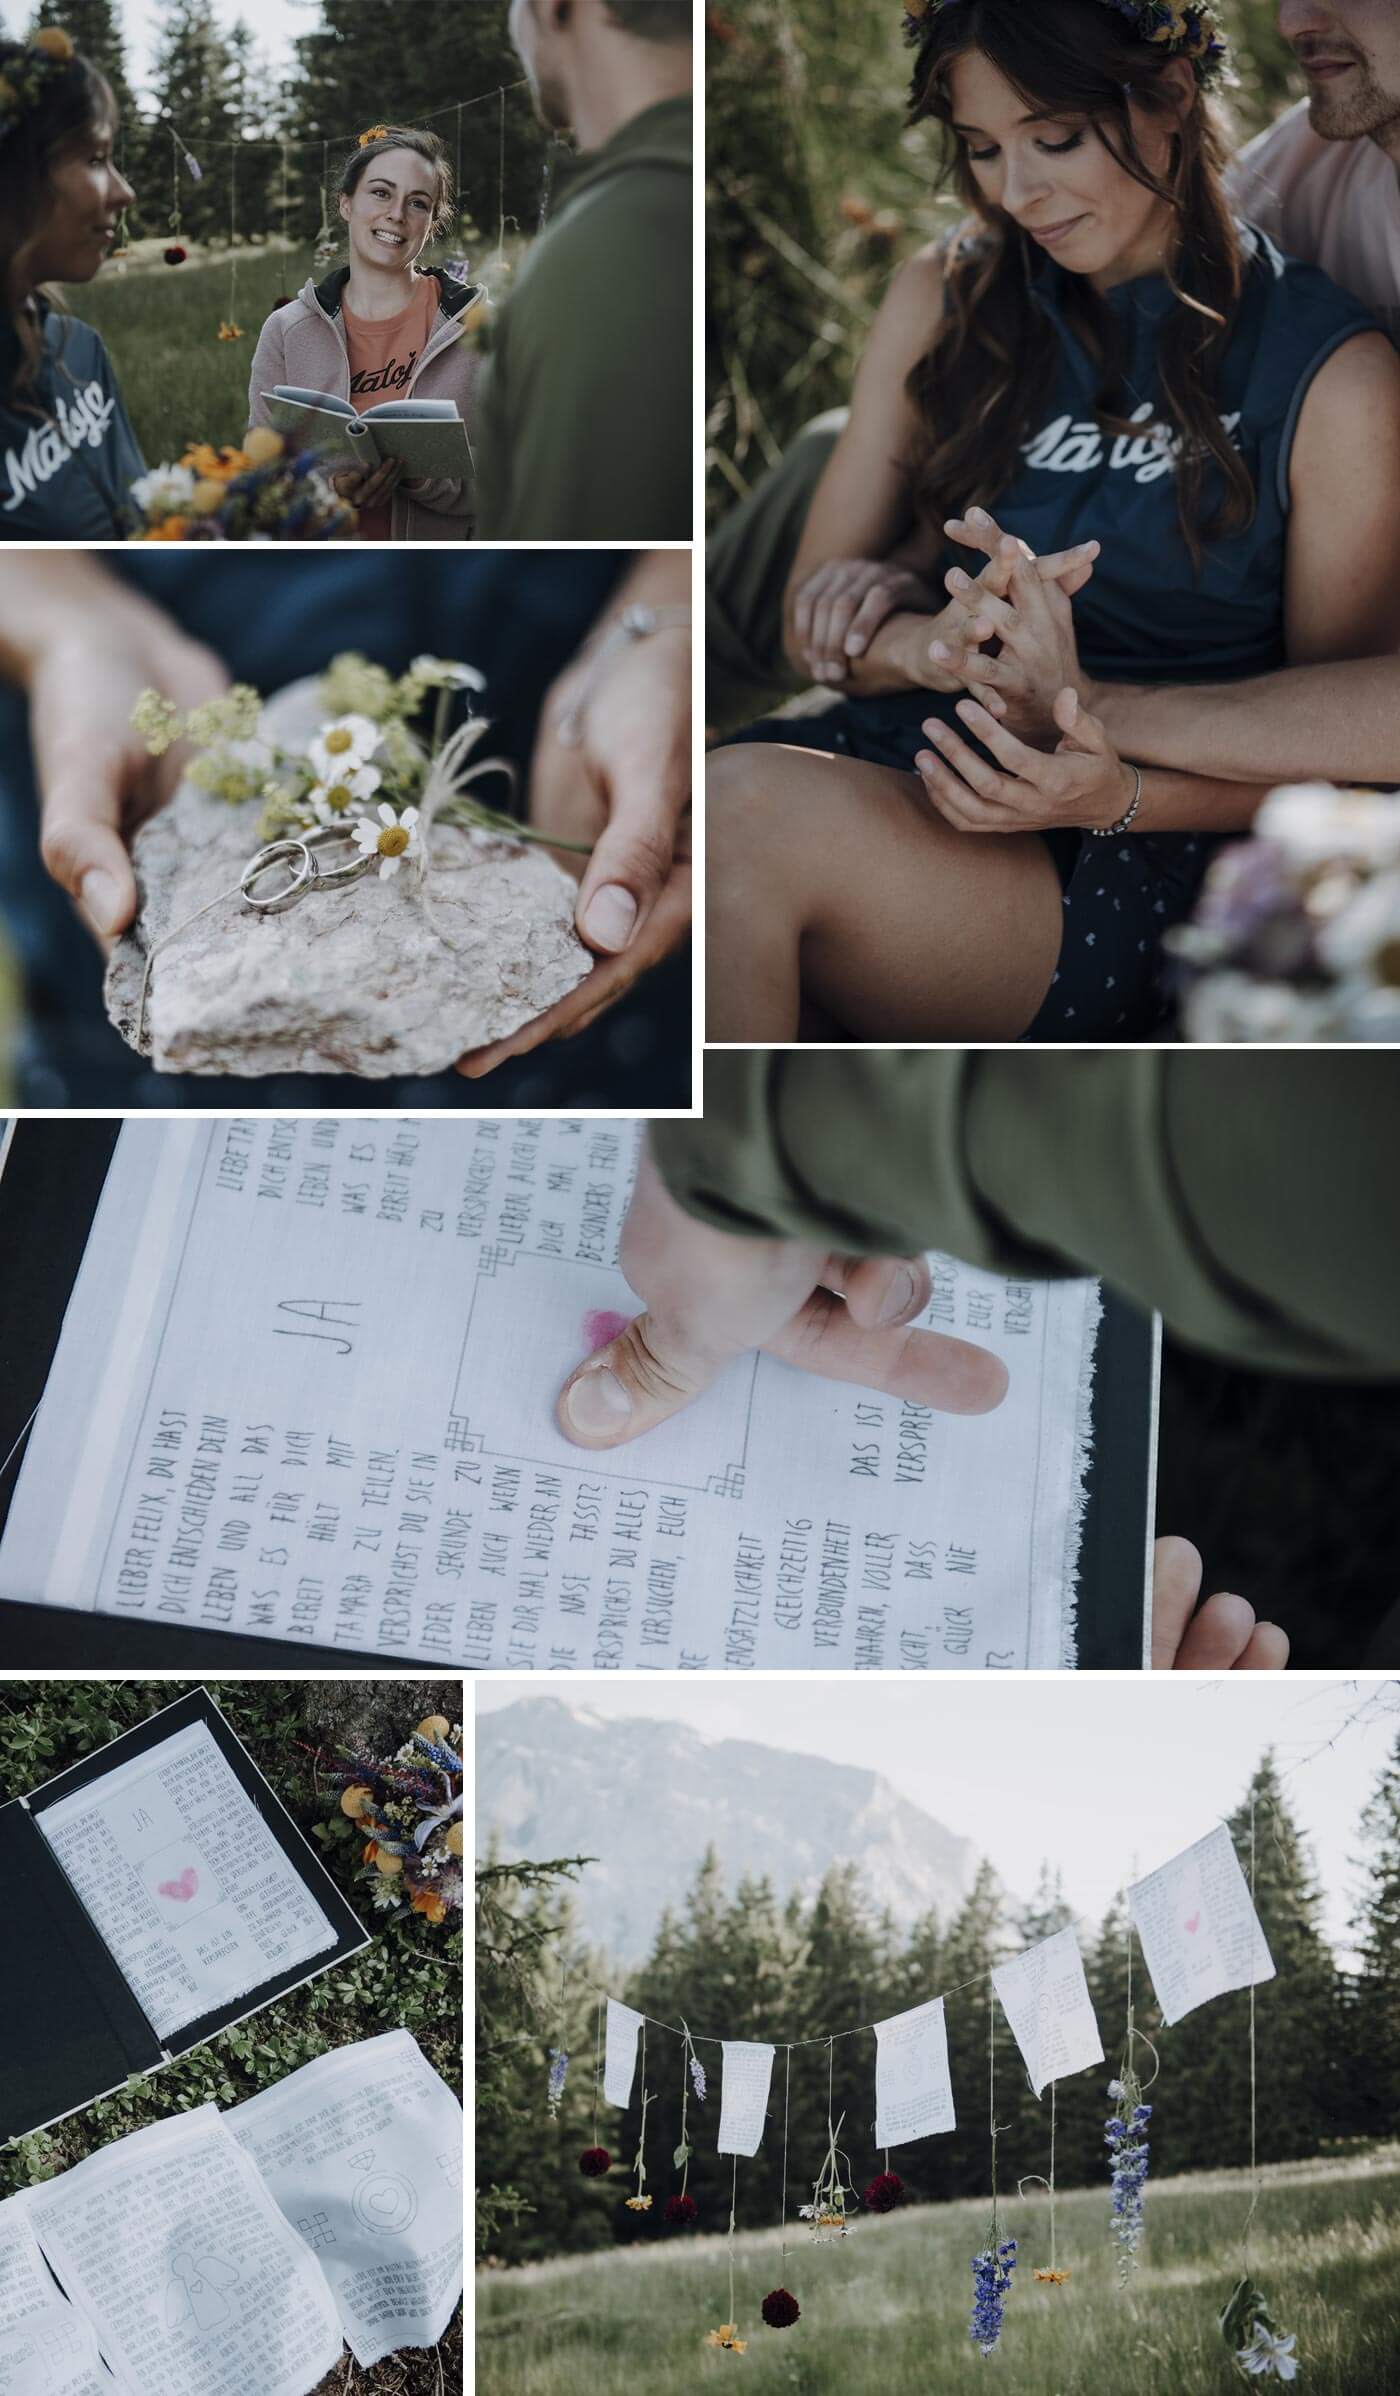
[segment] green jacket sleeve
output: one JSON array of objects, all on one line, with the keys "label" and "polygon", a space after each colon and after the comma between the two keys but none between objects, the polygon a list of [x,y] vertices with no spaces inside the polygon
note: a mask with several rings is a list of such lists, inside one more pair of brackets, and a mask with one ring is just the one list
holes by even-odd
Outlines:
[{"label": "green jacket sleeve", "polygon": [[1400,1270],[1396,1269],[1395,1195],[1400,1186],[1400,1059],[1390,1051],[1144,1052],[1112,1056],[998,1051],[752,1052],[706,1058],[704,1119],[653,1126],[659,1170],[687,1211],[737,1233],[802,1235],[862,1253],[944,1249],[974,1264],[1031,1276],[1091,1271],[1163,1317],[1182,1339],[1256,1368],[1352,1378],[1400,1377]]},{"label": "green jacket sleeve", "polygon": [[486,383],[480,470],[480,537],[495,540],[613,540],[646,543],[692,536],[693,402],[691,366],[691,178],[659,163],[615,174],[577,202],[532,253],[496,328]]}]

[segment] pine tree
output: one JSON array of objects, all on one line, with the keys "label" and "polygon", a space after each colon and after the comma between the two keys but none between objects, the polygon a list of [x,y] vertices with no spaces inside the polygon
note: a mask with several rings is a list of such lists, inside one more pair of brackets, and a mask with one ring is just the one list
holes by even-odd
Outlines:
[{"label": "pine tree", "polygon": [[[237,130],[232,55],[208,0],[172,0],[163,21],[155,68],[155,122],[148,127],[137,185],[143,227],[148,231],[179,227],[181,233],[201,241],[227,239],[231,227],[232,147]],[[201,172],[196,182],[184,162],[191,155]]]},{"label": "pine tree", "polygon": [[1361,1828],[1366,1847],[1367,1884],[1353,1922],[1362,1961],[1352,2017],[1353,2048],[1357,2061],[1355,2088],[1355,2126],[1370,2134],[1393,2136],[1400,2127],[1400,1741],[1399,1737],[1362,1817]]},{"label": "pine tree", "polygon": [[124,42],[113,0],[41,0],[25,24],[38,28],[58,27],[68,33],[79,53],[99,69],[111,86],[122,119],[129,125],[136,109],[127,77]]},{"label": "pine tree", "polygon": [[475,2104],[481,2162],[476,2213],[478,2252],[520,2251],[520,2224],[537,2211],[549,2183],[542,2165],[541,2142],[549,2047],[557,2038],[560,1956],[567,1953],[573,1923],[559,1891],[591,1859],[579,1857],[503,1864],[492,1853],[476,1870]]}]

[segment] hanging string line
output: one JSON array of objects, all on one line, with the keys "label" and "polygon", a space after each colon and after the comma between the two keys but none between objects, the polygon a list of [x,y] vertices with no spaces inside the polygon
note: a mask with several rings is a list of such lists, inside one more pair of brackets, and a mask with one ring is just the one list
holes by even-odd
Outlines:
[{"label": "hanging string line", "polygon": [[[1249,2269],[1250,2233],[1260,2200],[1261,2190],[1257,2164],[1256,1996],[1255,1983],[1251,1978],[1248,1989],[1249,2011],[1249,2117],[1251,2196],[1242,2231],[1242,2255],[1246,2277]],[[1251,1796],[1250,1817],[1249,1887],[1251,1908],[1254,1904],[1256,1851],[1255,1834],[1255,1805]]]},{"label": "hanging string line", "polygon": [[[210,155],[223,150],[244,152],[254,149],[276,149],[314,150],[328,144],[355,145],[363,128],[357,126],[353,131],[312,137],[246,137],[236,141],[185,137],[170,116],[148,117],[131,111],[127,120],[130,125],[169,131],[182,150],[193,153],[198,149]],[[433,111],[413,112],[415,125],[426,125],[437,119],[499,102],[503,110],[508,95],[528,87],[528,78],[522,77],[508,85],[494,87],[469,99],[455,101]]]},{"label": "hanging string line", "polygon": [[737,2181],[737,2153],[733,2160],[731,2199],[728,2227],[729,2322],[736,2327],[734,2242],[736,2221]]},{"label": "hanging string line", "polygon": [[598,2120],[600,2083],[602,2068],[602,2041],[604,2009],[601,1997],[596,2010],[595,2067],[593,2083],[593,2146],[597,2148],[599,2141]]},{"label": "hanging string line", "polygon": [[780,2234],[781,2244],[782,2276],[785,2283],[787,2274],[786,2217],[790,2090],[791,2049],[785,2051],[785,2068],[782,2163],[781,2215]]}]

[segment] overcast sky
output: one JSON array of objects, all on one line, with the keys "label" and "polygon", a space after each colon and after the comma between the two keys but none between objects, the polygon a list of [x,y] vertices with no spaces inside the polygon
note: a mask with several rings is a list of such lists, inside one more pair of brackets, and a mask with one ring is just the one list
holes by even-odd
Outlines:
[{"label": "overcast sky", "polygon": [[[293,42],[301,34],[315,30],[320,20],[319,6],[298,5],[296,0],[214,0],[214,13],[221,24],[230,30],[240,18],[251,27],[259,50],[270,59],[279,76],[289,71],[293,62]],[[127,52],[128,74],[139,100],[150,97],[149,82],[164,10],[160,0],[124,0],[120,11]]]},{"label": "overcast sky", "polygon": [[811,1674],[782,1680],[749,1675],[632,1680],[578,1675],[476,1681],[478,1713],[545,1693],[610,1718],[643,1716],[681,1720],[710,1738],[751,1740],[881,1772],[904,1795],[953,1830],[971,1837],[1011,1887],[1029,1894],[1043,1856],[1062,1867],[1068,1902],[1096,1922],[1123,1880],[1151,1869],[1205,1833],[1240,1799],[1259,1754],[1271,1745],[1287,1778],[1285,1796],[1308,1837],[1322,1883],[1326,1934],[1344,1951],[1356,1883],[1357,1819],[1400,1728],[1400,1683],[1242,1677],[1202,1683],[1163,1677],[1127,1681],[970,1675],[952,1682]]}]

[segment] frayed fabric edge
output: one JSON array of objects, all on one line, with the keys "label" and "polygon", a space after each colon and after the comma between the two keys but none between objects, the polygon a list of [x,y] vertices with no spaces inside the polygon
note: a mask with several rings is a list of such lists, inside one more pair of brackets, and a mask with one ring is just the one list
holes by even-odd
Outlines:
[{"label": "frayed fabric edge", "polygon": [[1077,1666],[1077,1615],[1080,1556],[1087,1503],[1086,1479],[1093,1454],[1093,1400],[1099,1336],[1104,1310],[1102,1284],[1094,1280],[1087,1290],[1083,1338],[1077,1386],[1075,1419],[1061,1582],[1061,1638],[1060,1661],[1062,1668],[1073,1669]]}]

